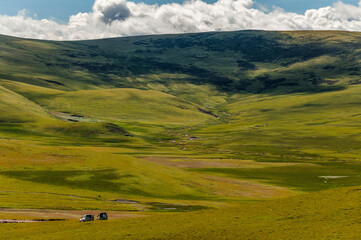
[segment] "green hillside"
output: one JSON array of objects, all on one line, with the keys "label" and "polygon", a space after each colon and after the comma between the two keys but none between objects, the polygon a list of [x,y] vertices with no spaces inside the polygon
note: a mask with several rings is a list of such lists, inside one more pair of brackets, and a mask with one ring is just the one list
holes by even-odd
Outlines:
[{"label": "green hillside", "polygon": [[174,93],[174,83],[198,85],[232,93],[246,91],[254,93],[276,91],[281,92],[318,91],[331,89],[341,83],[346,84],[358,82],[360,37],[358,33],[344,32],[278,32],[242,31],[240,32],[222,32],[174,35],[146,36],[75,42],[51,42],[19,39],[1,36],[1,60],[0,64],[1,78],[29,83],[63,90],[92,89],[114,87],[148,89],[161,86],[165,92]]},{"label": "green hillside", "polygon": [[[13,225],[0,224],[0,238],[19,239],[26,235],[28,239],[68,239],[69,235],[82,240],[104,232],[108,235],[95,239],[213,239],[356,239],[359,189],[361,185],[360,108],[361,33],[320,31],[284,32],[239,31],[189,34],[146,36],[70,42],[42,41],[0,36],[0,219],[66,219],[61,222],[47,222]],[[108,221],[77,225],[76,219],[87,212],[108,211],[113,218]],[[342,230],[346,225],[350,231],[346,233]]]},{"label": "green hillside", "polygon": [[40,106],[20,95],[5,88],[0,86],[0,122],[5,123],[18,123],[36,121],[40,119],[50,118],[51,116]]},{"label": "green hillside", "polygon": [[150,90],[126,89],[109,89],[105,90],[89,90],[64,93],[53,98],[40,100],[39,103],[57,111],[72,113],[103,120],[134,122],[157,123],[172,125],[201,123],[208,119],[211,119],[213,116],[205,114],[201,108],[173,96],[159,92]]}]

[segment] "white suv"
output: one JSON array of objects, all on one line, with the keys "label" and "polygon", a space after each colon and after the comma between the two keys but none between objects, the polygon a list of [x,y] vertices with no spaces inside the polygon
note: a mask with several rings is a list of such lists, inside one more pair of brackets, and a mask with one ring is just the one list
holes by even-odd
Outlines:
[{"label": "white suv", "polygon": [[78,220],[81,222],[94,221],[94,215],[84,215]]}]

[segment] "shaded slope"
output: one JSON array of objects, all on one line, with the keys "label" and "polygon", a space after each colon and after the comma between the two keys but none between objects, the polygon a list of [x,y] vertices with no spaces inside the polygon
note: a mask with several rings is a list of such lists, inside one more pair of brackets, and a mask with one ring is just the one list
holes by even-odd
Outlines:
[{"label": "shaded slope", "polygon": [[47,87],[66,90],[109,88],[121,88],[158,89],[173,94],[178,94],[171,84],[190,84],[216,88],[218,91],[232,93],[243,91],[255,93],[264,92],[282,92],[319,91],[333,89],[332,85],[356,83],[359,81],[360,59],[359,49],[361,45],[360,33],[342,32],[279,32],[242,31],[238,32],[222,32],[153,36],[145,36],[73,42],[57,42],[19,39],[0,35],[0,76],[5,79],[24,82]]}]

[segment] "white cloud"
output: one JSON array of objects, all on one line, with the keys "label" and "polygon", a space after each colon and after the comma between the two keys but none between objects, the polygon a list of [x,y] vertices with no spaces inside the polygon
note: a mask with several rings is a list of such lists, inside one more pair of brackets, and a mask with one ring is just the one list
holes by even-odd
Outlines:
[{"label": "white cloud", "polygon": [[177,33],[231,30],[258,29],[267,30],[340,30],[361,31],[361,0],[358,6],[346,4],[340,1],[329,7],[307,10],[304,15],[287,12],[279,8],[269,10],[260,8],[251,0],[220,0],[212,5],[200,0],[188,1],[182,4],[173,3],[162,5],[149,5],[142,3],[127,2],[126,0],[96,0],[90,13],[81,13],[71,16],[67,24],[60,24],[52,20],[35,20],[26,11],[22,11],[16,16],[0,15],[0,34],[31,38],[59,40],[93,39],[100,38],[149,34]]}]

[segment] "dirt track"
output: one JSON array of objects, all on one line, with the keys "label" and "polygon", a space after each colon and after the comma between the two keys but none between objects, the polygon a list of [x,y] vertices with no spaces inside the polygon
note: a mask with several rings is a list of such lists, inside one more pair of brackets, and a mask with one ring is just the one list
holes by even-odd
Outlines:
[{"label": "dirt track", "polygon": [[[0,216],[3,218],[8,218],[5,216],[11,216],[11,218],[28,219],[72,219],[77,220],[83,215],[87,214],[91,214],[97,216],[101,212],[107,212],[110,220],[113,219],[132,218],[141,217],[145,217],[144,213],[129,212],[115,211],[90,210],[76,210],[72,211],[68,210],[49,210],[27,209],[0,209]],[[1,220],[0,218],[0,223],[23,222],[33,222],[36,220],[5,220],[7,219]]]},{"label": "dirt track", "polygon": [[26,223],[35,222],[37,221],[27,220],[12,220],[4,219],[0,219],[0,224],[5,223]]}]

